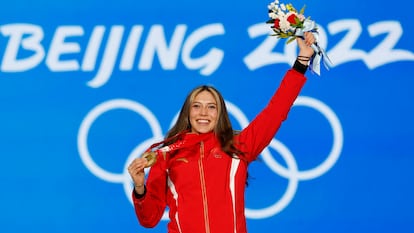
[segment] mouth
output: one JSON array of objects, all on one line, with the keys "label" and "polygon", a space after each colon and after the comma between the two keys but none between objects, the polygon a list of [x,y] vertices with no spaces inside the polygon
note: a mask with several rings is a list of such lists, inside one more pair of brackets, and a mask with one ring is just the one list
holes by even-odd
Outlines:
[{"label": "mouth", "polygon": [[204,119],[200,119],[196,120],[196,122],[202,124],[206,124],[210,123],[210,120]]}]

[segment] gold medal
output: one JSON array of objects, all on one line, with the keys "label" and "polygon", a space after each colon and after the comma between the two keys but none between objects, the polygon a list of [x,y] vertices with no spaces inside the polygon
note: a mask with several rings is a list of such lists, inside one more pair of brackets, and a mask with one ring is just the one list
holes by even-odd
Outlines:
[{"label": "gold medal", "polygon": [[150,167],[156,163],[157,157],[157,153],[153,151],[147,151],[146,153],[145,151],[141,157],[146,159],[148,163],[147,164],[145,167],[147,168]]}]

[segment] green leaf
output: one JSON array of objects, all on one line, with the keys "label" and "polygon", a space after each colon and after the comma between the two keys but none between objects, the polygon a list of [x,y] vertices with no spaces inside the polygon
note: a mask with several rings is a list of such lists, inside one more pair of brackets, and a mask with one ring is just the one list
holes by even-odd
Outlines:
[{"label": "green leaf", "polygon": [[295,40],[296,38],[297,37],[292,37],[288,40],[287,40],[286,44],[288,44]]},{"label": "green leaf", "polygon": [[300,11],[300,14],[304,15],[305,10],[306,6],[305,4]]},{"label": "green leaf", "polygon": [[295,17],[295,25],[296,27],[300,27],[301,28],[303,24],[298,17]]}]

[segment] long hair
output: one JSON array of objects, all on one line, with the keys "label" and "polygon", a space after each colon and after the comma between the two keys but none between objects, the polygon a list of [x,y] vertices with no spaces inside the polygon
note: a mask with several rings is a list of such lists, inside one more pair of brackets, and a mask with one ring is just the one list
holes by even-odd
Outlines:
[{"label": "long hair", "polygon": [[[233,158],[235,154],[239,156],[243,154],[234,144],[233,140],[234,132],[228,114],[224,99],[219,91],[211,86],[203,85],[193,89],[187,96],[180,111],[179,115],[176,122],[172,128],[167,132],[166,139],[170,138],[174,136],[183,132],[191,130],[191,126],[189,117],[190,113],[190,109],[193,102],[196,96],[203,91],[207,91],[212,94],[216,101],[218,109],[218,119],[214,131],[220,143],[222,150]],[[177,139],[171,140],[165,145],[171,144]]]}]

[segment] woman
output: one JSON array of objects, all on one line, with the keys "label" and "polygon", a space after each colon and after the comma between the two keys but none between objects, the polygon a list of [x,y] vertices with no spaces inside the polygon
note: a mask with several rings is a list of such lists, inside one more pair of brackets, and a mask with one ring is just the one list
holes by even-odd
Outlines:
[{"label": "woman", "polygon": [[145,158],[136,158],[127,169],[134,183],[134,190],[132,196],[137,217],[141,225],[145,227],[154,227],[160,220],[167,205],[169,209],[168,233],[246,233],[246,226],[244,196],[248,166],[270,142],[285,119],[306,80],[304,74],[307,69],[308,63],[314,52],[310,45],[316,41],[311,33],[306,33],[304,39],[296,39],[300,50],[293,67],[286,74],[277,90],[266,107],[245,129],[234,135],[223,98],[217,90],[208,86],[202,86],[193,90],[186,99],[179,115],[177,122],[166,136],[166,140],[160,143],[162,147],[155,150],[157,160],[150,170],[146,184],[144,169],[150,162]]}]

